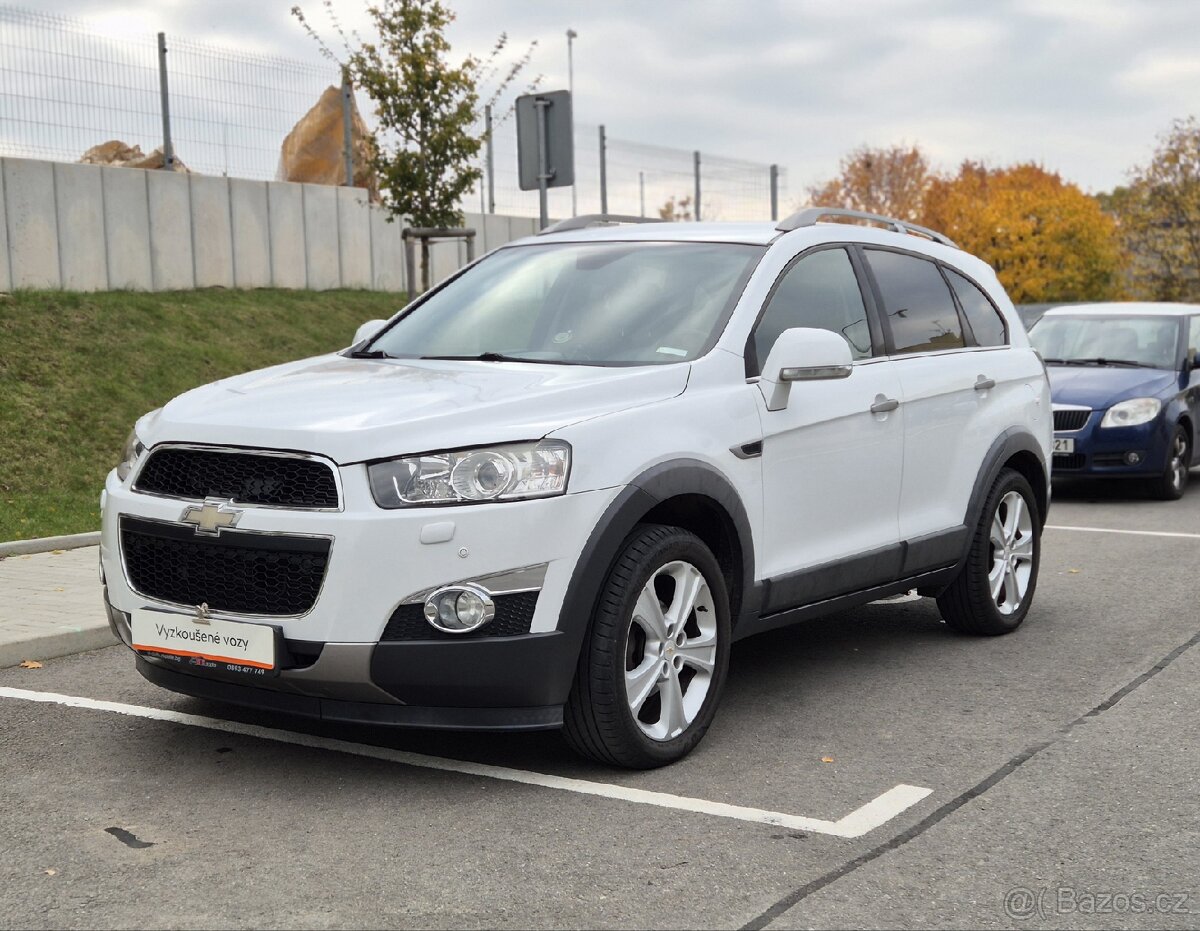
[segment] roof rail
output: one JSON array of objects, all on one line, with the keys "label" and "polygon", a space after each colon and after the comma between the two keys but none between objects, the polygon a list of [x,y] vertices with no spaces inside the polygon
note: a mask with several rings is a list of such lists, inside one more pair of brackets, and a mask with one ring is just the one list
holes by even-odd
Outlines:
[{"label": "roof rail", "polygon": [[569,218],[557,222],[540,231],[537,235],[566,232],[594,226],[615,225],[623,223],[654,223],[667,222],[663,219],[637,216],[608,214],[588,214]]},{"label": "roof rail", "polygon": [[824,217],[841,217],[868,221],[882,224],[892,231],[922,236],[940,244],[955,248],[960,248],[955,243],[943,234],[934,230],[895,218],[873,213],[834,207],[810,207],[795,213],[781,221],[775,228],[781,232],[789,232],[799,228],[814,225]]}]

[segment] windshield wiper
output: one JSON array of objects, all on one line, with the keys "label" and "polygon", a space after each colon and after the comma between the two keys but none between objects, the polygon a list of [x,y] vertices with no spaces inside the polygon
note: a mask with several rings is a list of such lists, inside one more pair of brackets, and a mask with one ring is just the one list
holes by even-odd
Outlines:
[{"label": "windshield wiper", "polygon": [[511,355],[492,351],[487,351],[482,353],[469,355],[448,355],[420,356],[424,360],[501,362],[519,362],[543,364],[574,364],[565,360],[527,357]]},{"label": "windshield wiper", "polygon": [[368,350],[364,349],[347,353],[347,357],[357,359],[381,359],[396,358],[383,350]]},{"label": "windshield wiper", "polygon": [[1073,365],[1097,365],[1102,366],[1107,365],[1137,367],[1153,367],[1144,363],[1132,360],[1105,358],[1107,357],[1099,357],[1095,358],[1081,358],[1064,360],[1064,364]]}]

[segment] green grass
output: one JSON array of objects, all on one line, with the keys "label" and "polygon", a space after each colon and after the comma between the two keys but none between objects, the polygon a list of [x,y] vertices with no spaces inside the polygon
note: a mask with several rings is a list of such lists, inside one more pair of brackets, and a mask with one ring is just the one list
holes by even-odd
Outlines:
[{"label": "green grass", "polygon": [[100,491],[136,418],[189,388],[235,374],[348,346],[356,327],[369,319],[389,316],[404,302],[401,295],[361,291],[206,290],[168,293],[114,292],[87,294],[68,292],[18,292],[0,296],[0,541],[98,530]]}]

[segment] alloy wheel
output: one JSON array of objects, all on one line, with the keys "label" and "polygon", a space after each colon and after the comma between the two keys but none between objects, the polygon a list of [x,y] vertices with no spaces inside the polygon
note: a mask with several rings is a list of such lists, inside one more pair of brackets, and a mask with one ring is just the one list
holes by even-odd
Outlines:
[{"label": "alloy wheel", "polygon": [[682,734],[697,717],[712,684],[718,646],[717,618],[710,587],[699,569],[687,561],[670,561],[654,572],[644,586],[634,606],[627,633],[625,655],[625,692],[629,709],[640,731],[655,741],[668,741]]},{"label": "alloy wheel", "polygon": [[1029,586],[1033,566],[1034,544],[1033,518],[1026,500],[1018,491],[1012,490],[1002,497],[995,510],[990,530],[990,544],[992,564],[988,579],[991,596],[999,612],[1004,615],[1011,615],[1020,608]]}]

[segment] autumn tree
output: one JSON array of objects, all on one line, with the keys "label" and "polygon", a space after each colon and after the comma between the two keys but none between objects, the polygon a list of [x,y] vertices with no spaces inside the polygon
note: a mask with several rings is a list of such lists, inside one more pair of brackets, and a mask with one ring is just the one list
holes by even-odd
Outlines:
[{"label": "autumn tree", "polygon": [[1097,201],[1057,175],[1034,164],[1020,164],[1005,168],[993,168],[966,160],[956,175],[932,179],[926,194],[924,211],[918,222],[942,232],[992,266],[1015,303],[1103,300],[1118,295],[1121,257],[1114,222]]},{"label": "autumn tree", "polygon": [[838,207],[876,213],[916,222],[922,214],[924,198],[931,179],[930,165],[926,156],[918,147],[896,145],[886,148],[874,148],[863,145],[841,159],[838,176],[808,189],[810,203],[815,206]]},{"label": "autumn tree", "polygon": [[1200,123],[1193,117],[1176,121],[1161,139],[1150,163],[1133,171],[1130,184],[1102,197],[1101,202],[1117,217],[1121,241],[1127,256],[1127,282],[1132,296],[1145,299],[1196,302],[1200,301]]}]

